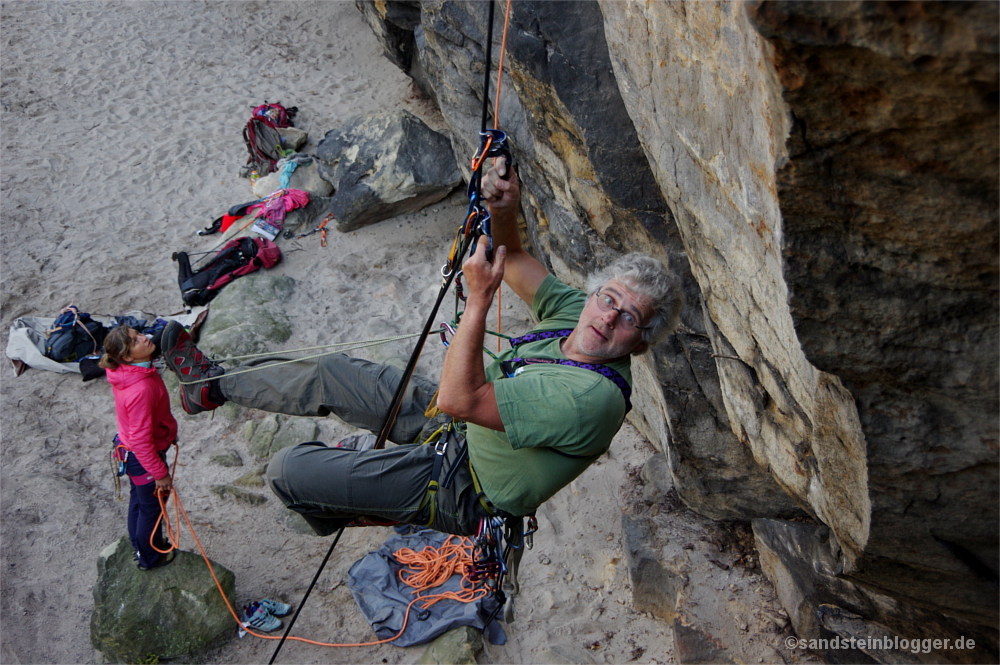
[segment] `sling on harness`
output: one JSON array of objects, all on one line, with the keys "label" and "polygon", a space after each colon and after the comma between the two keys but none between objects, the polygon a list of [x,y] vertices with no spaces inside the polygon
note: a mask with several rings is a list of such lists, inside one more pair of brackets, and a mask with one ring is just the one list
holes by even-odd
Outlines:
[{"label": "sling on harness", "polygon": [[[518,357],[499,363],[506,377],[513,378],[526,366],[532,364],[556,364],[575,367],[593,371],[610,380],[619,388],[625,401],[627,414],[632,408],[630,399],[632,391],[631,387],[621,374],[607,365],[594,363],[584,363],[567,359],[558,360],[554,359],[530,358],[522,358]],[[509,340],[511,347],[515,349],[520,345],[542,340],[567,337],[573,332],[570,328],[562,330],[535,332]]]}]

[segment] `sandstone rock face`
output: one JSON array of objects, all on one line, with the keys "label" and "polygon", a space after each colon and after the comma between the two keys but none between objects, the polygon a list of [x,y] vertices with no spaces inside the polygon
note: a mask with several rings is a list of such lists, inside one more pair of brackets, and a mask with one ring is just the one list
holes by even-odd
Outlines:
[{"label": "sandstone rock face", "polygon": [[[585,275],[626,251],[645,251],[666,259],[684,281],[687,302],[681,332],[634,364],[637,386],[633,422],[661,447],[671,439],[667,452],[679,492],[688,503],[704,514],[719,519],[793,514],[795,504],[754,460],[748,447],[740,442],[729,426],[703,312],[699,285],[693,278],[678,230],[652,173],[616,83],[604,39],[600,7],[592,2],[514,2],[500,100],[501,127],[511,136],[523,182],[525,230],[537,256],[567,283],[582,285]],[[406,61],[406,52],[447,119],[459,165],[469,174],[466,159],[478,149],[482,110],[483,69],[488,7],[482,3],[429,2],[415,3],[357,3],[371,22],[385,21],[398,51],[388,55],[395,63]],[[399,6],[419,7],[422,17],[410,47],[398,34],[412,19]],[[498,15],[496,32],[503,26]]]},{"label": "sandstone rock face", "polygon": [[997,249],[998,243],[997,8],[995,4],[923,3],[861,5],[765,2],[752,14],[759,28],[774,42],[774,62],[794,121],[787,144],[789,161],[776,175],[784,230],[785,275],[798,340],[812,365],[838,376],[855,401],[866,443],[872,505],[870,535],[854,577],[919,602],[926,597],[947,597],[951,611],[997,616],[997,593],[984,578],[969,574],[971,560],[997,566],[997,390],[998,350]]},{"label": "sandstone rock face", "polygon": [[626,103],[637,125],[647,127],[642,136],[649,161],[672,206],[713,326],[708,327],[731,428],[788,491],[834,528],[843,542],[848,567],[859,554],[868,538],[870,512],[864,439],[851,397],[835,377],[818,372],[805,358],[795,332],[782,270],[780,214],[773,172],[783,152],[785,114],[771,77],[766,76],[766,48],[739,5],[698,3],[637,5],[611,2],[604,5],[610,47]]},{"label": "sandstone rock face", "polygon": [[[852,605],[850,593],[838,602],[850,612],[907,630],[901,618],[920,610],[989,627],[996,648],[998,534],[997,5],[993,3],[723,2],[514,2],[498,111],[520,162],[526,235],[536,255],[564,280],[580,285],[584,274],[624,251],[646,251],[667,259],[683,279],[688,302],[678,334],[635,362],[634,422],[664,450],[675,487],[687,505],[712,518],[779,517],[800,507],[825,526],[831,575],[879,602]],[[479,143],[487,9],[485,2],[357,2],[394,60],[441,106],[460,165]]]},{"label": "sandstone rock face", "polygon": [[240,278],[227,285],[216,299],[212,302],[211,313],[201,333],[201,344],[216,357],[238,356],[262,353],[273,348],[273,344],[286,342],[291,333],[291,326],[281,303],[290,296],[295,286],[295,280],[287,276],[276,276],[259,272]]}]

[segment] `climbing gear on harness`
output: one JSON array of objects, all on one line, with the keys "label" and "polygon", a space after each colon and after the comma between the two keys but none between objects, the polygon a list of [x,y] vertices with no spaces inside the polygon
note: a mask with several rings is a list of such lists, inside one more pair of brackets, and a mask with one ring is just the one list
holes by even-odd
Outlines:
[{"label": "climbing gear on harness", "polygon": [[121,477],[126,475],[126,467],[128,456],[130,451],[121,443],[117,432],[112,439],[111,462],[115,486],[115,497],[117,501],[121,502]]},{"label": "climbing gear on harness", "polygon": [[[177,374],[182,381],[180,388],[182,406],[188,414],[195,414],[214,409],[221,405],[212,400],[212,391],[208,379],[220,376],[225,373],[224,369],[207,358],[194,344],[187,330],[178,321],[170,321],[164,329],[161,339],[161,352],[167,367]],[[198,383],[182,383],[185,378]]]},{"label": "climbing gear on harness", "polygon": [[[452,427],[451,423],[441,427],[425,441],[424,445],[434,445],[435,454],[430,478],[426,492],[418,510],[428,507],[429,511],[428,522],[422,526],[429,526],[435,522],[437,504],[436,497],[441,484],[438,480],[443,466],[445,454],[447,450]],[[452,466],[455,467],[458,463],[458,459]]]},{"label": "climbing gear on harness", "polygon": [[[528,530],[525,531],[523,517],[503,516],[482,517],[474,546],[473,562],[469,567],[469,578],[474,581],[483,581],[491,587],[498,605],[487,621],[487,626],[503,609],[505,621],[512,622],[514,618],[513,609],[513,598],[519,591],[517,573],[525,545],[530,549],[532,545],[527,537],[537,531],[537,521],[534,515],[528,516]],[[508,583],[504,580],[508,574],[512,580]],[[506,595],[509,590],[512,596]]]}]

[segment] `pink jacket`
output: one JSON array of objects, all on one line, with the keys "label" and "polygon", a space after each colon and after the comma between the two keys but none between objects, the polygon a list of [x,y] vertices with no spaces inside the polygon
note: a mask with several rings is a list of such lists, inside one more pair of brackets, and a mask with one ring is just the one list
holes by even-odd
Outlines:
[{"label": "pink jacket", "polygon": [[[177,423],[171,413],[169,397],[164,382],[155,369],[131,365],[122,365],[118,369],[106,371],[107,378],[113,387],[120,442],[133,453],[146,471],[155,479],[160,479],[168,475],[168,470],[158,453],[168,448],[176,439]],[[151,482],[143,477],[134,479],[137,484]]]}]

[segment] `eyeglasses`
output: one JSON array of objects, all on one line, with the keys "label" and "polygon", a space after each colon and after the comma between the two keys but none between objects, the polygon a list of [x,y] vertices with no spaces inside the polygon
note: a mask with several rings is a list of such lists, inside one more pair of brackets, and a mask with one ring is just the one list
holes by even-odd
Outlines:
[{"label": "eyeglasses", "polygon": [[617,307],[617,301],[612,295],[605,293],[601,293],[600,288],[595,293],[598,308],[602,311],[606,312],[614,310],[618,313],[621,320],[626,328],[634,328],[640,330],[647,330],[651,328],[640,326],[636,317],[632,314]]}]

